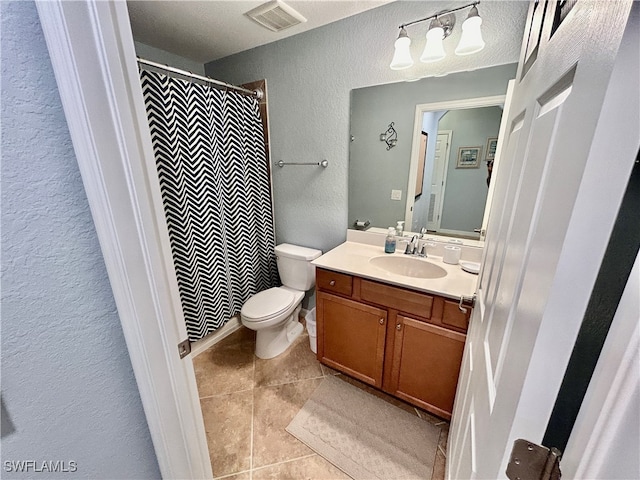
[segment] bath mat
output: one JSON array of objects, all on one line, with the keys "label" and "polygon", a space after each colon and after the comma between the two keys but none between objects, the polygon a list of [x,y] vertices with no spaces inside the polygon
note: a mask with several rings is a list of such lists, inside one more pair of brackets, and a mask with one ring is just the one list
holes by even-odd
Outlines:
[{"label": "bath mat", "polygon": [[290,433],[337,467],[356,480],[431,479],[440,432],[439,428],[418,417],[398,408],[335,377],[329,376],[323,381],[286,429]]}]

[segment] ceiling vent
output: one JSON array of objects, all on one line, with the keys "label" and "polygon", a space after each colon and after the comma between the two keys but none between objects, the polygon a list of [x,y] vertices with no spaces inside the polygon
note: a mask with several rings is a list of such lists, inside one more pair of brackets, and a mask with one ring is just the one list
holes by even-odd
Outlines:
[{"label": "ceiling vent", "polygon": [[280,0],[274,0],[253,9],[244,14],[259,24],[272,31],[277,32],[307,21],[303,16],[291,7]]}]

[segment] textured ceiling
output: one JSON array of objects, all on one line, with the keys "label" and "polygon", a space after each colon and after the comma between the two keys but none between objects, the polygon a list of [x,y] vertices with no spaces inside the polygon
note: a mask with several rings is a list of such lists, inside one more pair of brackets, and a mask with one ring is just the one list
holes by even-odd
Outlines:
[{"label": "textured ceiling", "polygon": [[129,12],[134,40],[181,56],[200,63],[204,63],[282,39],[350,16],[390,2],[392,0],[330,0],[318,1],[314,0],[286,1],[287,5],[291,6],[306,18],[306,22],[276,33],[268,30],[246,17],[244,13],[266,2],[266,0],[148,1],[150,0],[134,1],[129,0],[127,4]]}]

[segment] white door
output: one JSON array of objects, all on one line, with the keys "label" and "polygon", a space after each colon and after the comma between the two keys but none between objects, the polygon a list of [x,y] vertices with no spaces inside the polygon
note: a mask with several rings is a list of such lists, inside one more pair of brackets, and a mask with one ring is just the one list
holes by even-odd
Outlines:
[{"label": "white door", "polygon": [[[497,145],[492,170],[492,177],[495,179],[497,175],[504,146],[504,139],[507,129],[507,123],[509,119],[510,108],[515,82],[515,80],[510,80],[508,84],[505,101],[503,108],[503,113],[500,124]],[[496,180],[491,180],[489,185],[483,218],[480,230],[480,236],[479,240],[484,241],[486,238],[486,230],[488,226],[489,217],[491,210],[495,189]]]},{"label": "white door", "polygon": [[[606,2],[575,1],[532,2],[506,129],[500,168],[495,178],[494,207],[490,215],[477,299],[466,344],[449,439],[447,473],[448,479],[503,478],[513,441],[522,437],[540,444],[585,308],[571,308],[574,297],[580,300],[591,291],[592,282],[567,275],[569,251],[581,245],[574,238],[574,230],[585,229],[571,220],[572,214],[598,202],[595,196],[578,195],[616,55],[632,1]],[[603,248],[589,250],[590,262],[602,260]]]},{"label": "white door", "polygon": [[438,231],[440,226],[447,168],[450,154],[450,150],[452,131],[448,130],[440,130],[437,135],[434,162],[431,183],[429,203],[427,218],[427,229],[433,231]]}]

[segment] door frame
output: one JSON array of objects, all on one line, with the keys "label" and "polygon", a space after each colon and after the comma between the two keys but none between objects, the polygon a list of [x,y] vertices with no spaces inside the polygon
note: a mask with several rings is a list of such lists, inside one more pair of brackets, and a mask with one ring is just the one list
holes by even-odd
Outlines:
[{"label": "door frame", "polygon": [[177,344],[187,337],[164,217],[149,130],[138,72],[136,56],[126,3],[91,0],[76,2],[38,0],[36,4],[83,182],[105,263],[159,466],[163,478],[213,478],[192,359],[188,356],[180,360]]},{"label": "door frame", "polygon": [[[405,210],[405,225],[412,226],[413,214],[413,210],[415,199],[415,187],[417,176],[420,146],[420,138],[422,130],[423,115],[429,111],[450,110],[486,107],[504,105],[506,98],[506,91],[504,95],[490,96],[421,104],[417,104],[415,108],[412,145],[407,192],[407,200]],[[487,203],[485,207],[485,213],[490,206]]]}]

